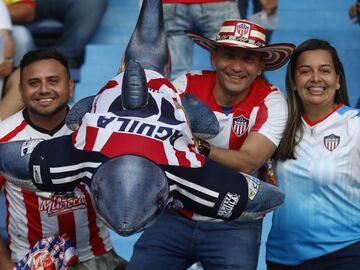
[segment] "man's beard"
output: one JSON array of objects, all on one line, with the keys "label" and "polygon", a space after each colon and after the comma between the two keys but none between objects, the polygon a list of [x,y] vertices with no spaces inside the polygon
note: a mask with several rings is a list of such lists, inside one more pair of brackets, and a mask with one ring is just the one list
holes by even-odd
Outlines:
[{"label": "man's beard", "polygon": [[48,118],[53,116],[65,109],[68,105],[66,104],[69,102],[65,101],[64,102],[58,105],[53,111],[45,112],[40,111],[35,108],[37,107],[31,106],[27,106],[27,110],[31,113],[38,116],[42,117],[46,117]]}]

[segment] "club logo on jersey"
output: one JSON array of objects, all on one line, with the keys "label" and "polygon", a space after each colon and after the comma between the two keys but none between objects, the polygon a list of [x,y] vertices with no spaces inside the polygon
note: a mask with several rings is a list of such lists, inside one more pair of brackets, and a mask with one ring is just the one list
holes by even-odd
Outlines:
[{"label": "club logo on jersey", "polygon": [[249,121],[249,119],[244,117],[245,116],[241,115],[237,117],[234,117],[233,120],[232,129],[236,136],[238,137],[242,136],[248,129]]},{"label": "club logo on jersey", "polygon": [[340,142],[340,136],[334,135],[336,134],[330,134],[332,135],[325,136],[324,139],[324,146],[330,151],[334,151],[332,150],[336,149]]},{"label": "club logo on jersey", "polygon": [[65,213],[87,208],[87,204],[85,195],[81,194],[76,194],[73,192],[69,192],[64,195],[58,196],[52,196],[51,198],[47,199],[42,199],[40,202],[39,206],[39,210],[43,212],[47,212],[49,217],[56,215],[64,214]]},{"label": "club logo on jersey", "polygon": [[248,39],[249,38],[250,30],[250,25],[246,23],[238,23],[235,28],[235,37],[244,38]]}]

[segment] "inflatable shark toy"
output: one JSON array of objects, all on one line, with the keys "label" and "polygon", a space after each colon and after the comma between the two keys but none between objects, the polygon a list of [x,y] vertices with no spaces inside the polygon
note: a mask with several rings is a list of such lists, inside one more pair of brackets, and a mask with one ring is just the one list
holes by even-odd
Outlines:
[{"label": "inflatable shark toy", "polygon": [[[169,69],[170,59],[163,27],[162,4],[160,0],[144,0],[136,27],[125,52],[123,71],[95,96],[86,98],[75,105],[69,113],[66,123],[77,131],[72,135],[45,141],[39,140],[12,142],[0,144],[0,158],[0,172],[7,180],[15,183],[23,188],[56,192],[72,191],[81,181],[87,184],[96,210],[105,223],[120,235],[127,236],[141,231],[152,224],[167,207],[182,207],[195,213],[229,221],[244,216],[256,217],[261,216],[277,207],[283,202],[284,194],[276,187],[261,181],[254,177],[234,171],[204,157],[197,153],[192,134],[205,139],[216,136],[218,129],[218,123],[212,111],[190,94],[175,102],[176,97],[171,84],[165,77]],[[90,129],[103,136],[91,144],[93,149],[88,149],[86,133]],[[81,135],[85,136],[85,146],[81,147]],[[4,158],[10,155],[12,159]]]}]

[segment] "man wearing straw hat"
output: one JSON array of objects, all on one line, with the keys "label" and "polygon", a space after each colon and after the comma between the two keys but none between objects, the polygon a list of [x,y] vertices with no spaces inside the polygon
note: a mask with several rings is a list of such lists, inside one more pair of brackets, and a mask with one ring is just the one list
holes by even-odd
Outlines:
[{"label": "man wearing straw hat", "polygon": [[[181,92],[190,92],[208,105],[214,112],[220,124],[220,133],[215,137],[207,141],[199,140],[198,150],[205,156],[237,171],[253,174],[273,155],[280,141],[287,117],[286,103],[279,89],[261,78],[263,70],[271,70],[281,67],[291,55],[295,46],[288,43],[265,45],[265,29],[259,25],[243,20],[224,21],[216,40],[211,40],[189,31],[186,33],[195,43],[211,51],[211,62],[216,71],[198,71],[185,74],[174,81],[175,87]],[[175,270],[186,269],[196,261],[200,261],[205,269],[231,269],[252,270],[256,269],[259,251],[262,222],[262,218],[253,219],[249,216],[242,216],[234,222],[224,222],[181,209],[176,211],[172,210],[165,212],[154,225],[145,231],[134,247],[134,253],[127,269],[160,269]]]}]

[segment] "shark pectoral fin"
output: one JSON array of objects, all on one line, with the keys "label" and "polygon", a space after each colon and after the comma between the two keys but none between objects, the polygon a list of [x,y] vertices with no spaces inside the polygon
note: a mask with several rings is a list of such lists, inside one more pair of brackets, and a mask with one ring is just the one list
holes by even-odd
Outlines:
[{"label": "shark pectoral fin", "polygon": [[37,145],[44,140],[40,139],[36,139],[34,140],[20,141],[8,142],[0,144],[0,153],[2,153],[0,156],[0,173],[4,176],[6,180],[13,183],[21,188],[33,191],[40,191],[34,184],[32,180],[31,173],[29,167],[31,154]]},{"label": "shark pectoral fin", "polygon": [[199,138],[204,140],[213,138],[218,134],[220,129],[218,121],[214,113],[208,106],[193,95],[189,93],[185,93],[182,99],[182,104],[190,120],[191,130],[194,135]]},{"label": "shark pectoral fin", "polygon": [[69,129],[74,131],[75,130],[79,127],[79,124],[85,114],[91,111],[92,106],[95,96],[90,96],[84,98],[80,100],[71,108],[66,117],[65,122]]}]

